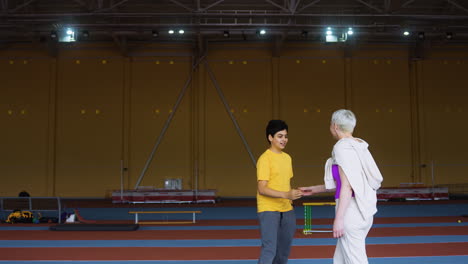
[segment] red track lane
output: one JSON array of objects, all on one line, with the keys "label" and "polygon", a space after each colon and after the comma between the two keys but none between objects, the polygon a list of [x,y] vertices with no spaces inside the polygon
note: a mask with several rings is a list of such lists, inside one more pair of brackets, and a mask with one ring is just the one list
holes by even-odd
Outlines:
[{"label": "red track lane", "polygon": [[[374,224],[387,224],[410,223],[454,223],[460,220],[464,221],[464,222],[468,221],[468,217],[454,216],[441,216],[439,217],[390,217],[374,218]],[[190,224],[190,226],[242,226],[247,225],[249,226],[258,225],[258,220],[254,219],[225,220],[222,219],[220,220],[197,220],[197,223],[193,224]],[[132,224],[135,222],[132,220],[97,220],[97,223],[102,224]],[[321,218],[319,219],[312,219],[313,224],[319,225],[323,225],[327,224],[331,225],[333,222],[333,218]],[[14,224],[14,226],[23,226],[27,227],[38,226],[50,226],[56,224]],[[297,225],[304,225],[304,219],[297,219]],[[170,226],[182,226],[179,224],[167,224]],[[0,226],[13,226],[10,224],[0,224]],[[160,225],[146,225],[149,226],[162,226]]]},{"label": "red track lane", "polygon": [[[468,221],[467,217],[455,216],[443,216],[439,217],[390,217],[374,218],[374,224],[386,224],[409,223],[454,223],[460,220],[464,221]],[[254,219],[245,219],[241,220],[199,220],[194,226],[231,226],[254,225],[258,225],[258,220]],[[322,218],[318,219],[312,219],[312,223],[317,225],[330,224],[330,226],[333,222],[333,218]],[[304,219],[297,219],[297,225],[304,225]]]},{"label": "red track lane", "polygon": [[[211,248],[207,247],[187,248],[164,248],[142,247],[123,247],[107,248],[102,248],[0,248],[0,260],[201,260],[246,259],[257,259],[260,249],[259,247],[221,247]],[[468,242],[463,243],[443,243],[421,244],[375,245],[367,245],[368,257],[393,257],[416,256],[435,256],[468,255]],[[296,246],[292,248],[291,259],[314,258],[331,258],[333,254],[335,246]]]},{"label": "red track lane", "polygon": [[[149,239],[147,240],[186,239],[260,239],[259,230],[141,230],[133,232],[129,231],[73,231],[69,232],[57,231],[48,231],[44,230],[36,231],[21,230],[15,231],[0,231],[0,239],[5,240],[142,240]],[[384,237],[407,236],[451,235],[468,235],[468,226],[447,226],[443,227],[402,227],[374,228],[369,232],[369,237]],[[331,233],[317,233],[306,236],[302,234],[301,230],[297,230],[295,238],[332,238]]]}]

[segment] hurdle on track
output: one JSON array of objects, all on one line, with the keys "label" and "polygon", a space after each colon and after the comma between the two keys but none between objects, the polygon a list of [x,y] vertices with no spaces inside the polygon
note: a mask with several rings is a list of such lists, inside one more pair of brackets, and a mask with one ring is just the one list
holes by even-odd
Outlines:
[{"label": "hurdle on track", "polygon": [[317,233],[334,232],[331,230],[313,230],[312,227],[312,206],[321,206],[332,205],[336,205],[336,203],[334,202],[309,202],[307,203],[303,203],[304,209],[304,224],[303,233],[304,235],[308,235],[313,233]]}]

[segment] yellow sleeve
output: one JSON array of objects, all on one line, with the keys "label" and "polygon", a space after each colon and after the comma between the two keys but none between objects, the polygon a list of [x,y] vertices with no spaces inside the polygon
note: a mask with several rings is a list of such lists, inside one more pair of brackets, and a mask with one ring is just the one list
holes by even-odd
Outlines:
[{"label": "yellow sleeve", "polygon": [[257,181],[264,180],[268,181],[269,179],[270,181],[270,166],[268,158],[262,155],[258,160],[257,163]]},{"label": "yellow sleeve", "polygon": [[290,166],[290,173],[292,179],[294,176],[293,172],[292,159],[288,154],[289,159],[288,157]]}]

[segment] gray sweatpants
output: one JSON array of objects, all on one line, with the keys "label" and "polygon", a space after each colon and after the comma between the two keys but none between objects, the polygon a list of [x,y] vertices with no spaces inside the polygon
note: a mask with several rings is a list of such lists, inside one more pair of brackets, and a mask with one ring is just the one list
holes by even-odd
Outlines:
[{"label": "gray sweatpants", "polygon": [[294,210],[286,212],[279,212],[267,211],[259,213],[258,214],[260,226],[261,238],[262,245],[261,246],[261,252],[258,264],[287,264],[293,238],[296,230],[296,218]]}]

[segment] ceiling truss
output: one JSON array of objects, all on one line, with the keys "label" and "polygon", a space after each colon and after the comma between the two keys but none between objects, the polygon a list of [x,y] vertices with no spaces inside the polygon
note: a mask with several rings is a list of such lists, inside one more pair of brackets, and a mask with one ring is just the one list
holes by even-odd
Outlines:
[{"label": "ceiling truss", "polygon": [[[258,39],[257,32],[260,27],[268,31],[271,40],[281,43],[288,40],[305,38],[303,32],[307,32],[307,38],[311,40],[320,39],[325,27],[346,28],[352,26],[356,33],[356,38],[361,37],[369,41],[395,42],[401,39],[401,30],[408,30],[414,32],[425,32],[424,38],[443,39],[447,32],[451,32],[457,41],[468,42],[468,0],[157,0],[0,0],[0,42],[26,41],[36,38],[48,37],[51,31],[69,27],[88,32],[90,39],[115,41],[121,47],[125,47],[127,42],[152,39],[156,36],[160,40],[200,42],[199,37],[214,40],[226,39],[224,32],[228,30],[230,39],[253,40]],[[167,30],[180,28],[185,30],[184,36],[170,36]]]}]

